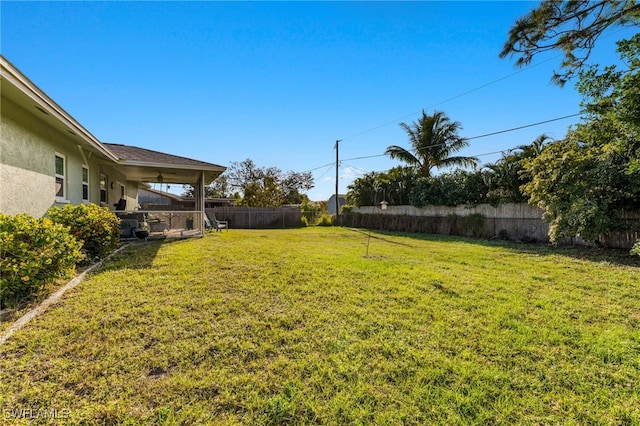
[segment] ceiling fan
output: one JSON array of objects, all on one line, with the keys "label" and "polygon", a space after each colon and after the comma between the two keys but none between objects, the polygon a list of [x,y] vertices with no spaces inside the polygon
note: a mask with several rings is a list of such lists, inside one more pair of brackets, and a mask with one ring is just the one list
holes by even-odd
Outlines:
[{"label": "ceiling fan", "polygon": [[[161,171],[159,171],[158,175],[153,177],[144,177],[142,178],[144,182],[148,182],[163,183],[165,178],[163,176]],[[165,172],[165,174],[175,174],[177,173],[169,172]]]}]

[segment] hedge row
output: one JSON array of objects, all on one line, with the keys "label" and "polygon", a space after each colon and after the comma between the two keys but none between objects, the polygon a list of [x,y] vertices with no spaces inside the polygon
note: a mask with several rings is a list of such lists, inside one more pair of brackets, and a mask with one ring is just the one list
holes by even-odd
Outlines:
[{"label": "hedge row", "polygon": [[94,205],[68,206],[61,208],[53,208],[48,211],[48,218],[37,219],[25,214],[11,216],[0,214],[0,307],[17,305],[23,300],[40,291],[48,282],[72,274],[77,264],[83,261],[104,257],[117,247],[119,232],[119,219],[107,209]]}]

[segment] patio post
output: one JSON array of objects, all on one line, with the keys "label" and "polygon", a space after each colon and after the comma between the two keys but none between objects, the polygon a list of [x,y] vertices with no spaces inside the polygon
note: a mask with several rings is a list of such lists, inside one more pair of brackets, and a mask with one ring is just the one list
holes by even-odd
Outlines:
[{"label": "patio post", "polygon": [[196,201],[198,205],[196,205],[196,210],[199,210],[201,212],[199,221],[200,223],[200,229],[204,237],[205,224],[204,226],[205,204],[205,172],[201,170],[201,174],[198,185],[199,192],[198,193],[199,197]]}]

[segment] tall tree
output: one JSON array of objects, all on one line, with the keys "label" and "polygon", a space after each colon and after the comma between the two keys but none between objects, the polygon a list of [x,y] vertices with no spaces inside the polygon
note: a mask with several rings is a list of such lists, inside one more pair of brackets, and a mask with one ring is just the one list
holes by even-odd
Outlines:
[{"label": "tall tree", "polygon": [[276,207],[281,206],[284,202],[284,194],[275,176],[266,174],[262,178],[248,184],[244,189],[243,194],[243,198],[240,203],[242,205],[258,207]]},{"label": "tall tree", "polygon": [[284,194],[284,204],[301,204],[308,198],[303,194],[314,187],[314,181],[311,172],[298,172],[290,171],[282,175],[281,184]]},{"label": "tall tree", "polygon": [[238,191],[244,194],[246,188],[260,179],[264,172],[250,159],[248,158],[241,162],[231,162],[225,173],[227,177],[230,188],[235,191]]},{"label": "tall tree", "polygon": [[311,172],[295,172],[291,171],[284,173],[277,167],[264,168],[256,166],[250,158],[240,162],[232,162],[226,172],[228,183],[228,188],[242,193],[243,199],[240,204],[259,207],[268,207],[279,206],[286,203],[291,204],[301,204],[304,199],[303,193],[314,187],[314,182]]},{"label": "tall tree", "polygon": [[[217,178],[209,185],[204,187],[205,193],[205,197],[210,198],[225,198],[230,196],[230,194],[227,176],[223,174]],[[183,196],[190,197],[194,197],[194,186],[186,183],[183,187]]]},{"label": "tall tree", "polygon": [[640,5],[634,0],[577,0],[569,1],[545,0],[528,14],[517,20],[509,32],[509,36],[500,54],[500,58],[517,56],[516,66],[524,66],[529,64],[535,55],[550,50],[560,50],[565,54],[560,66],[562,71],[553,73],[552,81],[562,86],[584,66],[600,35],[608,28],[616,26],[636,26],[640,24]]},{"label": "tall tree", "polygon": [[452,156],[452,154],[468,146],[467,140],[457,134],[461,127],[459,122],[450,120],[443,111],[435,111],[431,116],[422,111],[422,115],[416,123],[415,121],[410,125],[403,123],[399,124],[407,133],[412,149],[408,149],[394,145],[388,147],[384,153],[393,159],[398,159],[418,169],[421,176],[429,177],[433,168],[439,168],[457,166],[472,167],[478,165],[478,159],[474,157]]},{"label": "tall tree", "polygon": [[593,67],[580,73],[580,80],[577,86],[584,99],[582,104],[586,119],[569,132],[565,139],[547,145],[539,156],[524,164],[532,179],[524,188],[531,202],[545,210],[544,217],[550,224],[550,238],[555,241],[562,237],[580,236],[588,240],[597,241],[599,237],[624,226],[619,214],[623,208],[640,208],[640,34],[636,34],[632,39],[618,42],[618,50],[627,69],[618,71],[614,65],[601,70]]}]

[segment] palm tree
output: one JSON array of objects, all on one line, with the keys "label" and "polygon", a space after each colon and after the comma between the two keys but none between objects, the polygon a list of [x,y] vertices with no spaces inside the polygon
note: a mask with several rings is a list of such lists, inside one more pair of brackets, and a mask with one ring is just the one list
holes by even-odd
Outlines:
[{"label": "palm tree", "polygon": [[444,112],[434,111],[433,115],[428,115],[422,110],[422,117],[411,125],[400,123],[401,127],[407,132],[412,149],[408,150],[402,147],[394,145],[388,147],[384,153],[393,159],[398,159],[418,169],[421,175],[427,177],[431,175],[431,169],[454,166],[475,167],[478,163],[477,157],[452,156],[450,155],[468,146],[467,140],[457,134],[461,127],[460,123],[451,121]]},{"label": "palm tree", "polygon": [[494,164],[490,164],[485,167],[491,171],[488,175],[491,195],[498,198],[503,202],[521,202],[529,200],[522,192],[521,187],[526,184],[531,180],[531,175],[526,169],[526,163],[540,155],[545,146],[552,138],[546,134],[542,134],[535,139],[531,144],[525,145],[521,145],[506,153]]},{"label": "palm tree", "polygon": [[520,154],[520,159],[525,158],[534,158],[538,156],[542,151],[545,146],[548,142],[553,140],[553,138],[546,134],[540,134],[530,145],[522,145],[517,147],[516,149],[520,149],[522,151]]}]

